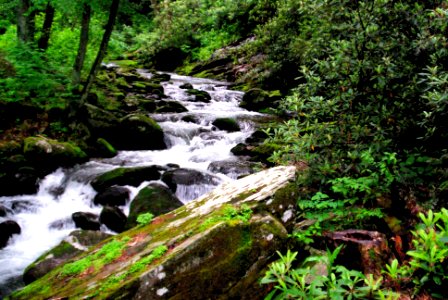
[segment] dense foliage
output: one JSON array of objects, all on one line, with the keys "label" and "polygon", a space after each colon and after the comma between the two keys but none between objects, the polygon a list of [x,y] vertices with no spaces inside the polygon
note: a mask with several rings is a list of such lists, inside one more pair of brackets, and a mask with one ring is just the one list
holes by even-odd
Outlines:
[{"label": "dense foliage", "polygon": [[[296,181],[298,215],[296,221],[306,225],[291,234],[301,245],[318,246],[317,239],[323,232],[349,228],[386,229],[388,237],[403,236],[411,240],[404,247],[408,255],[405,261],[395,261],[385,268],[385,282],[376,281],[370,277],[333,265],[331,259],[335,252],[328,252],[329,258],[310,258],[326,263],[333,278],[319,278],[313,286],[306,283],[307,267],[296,269],[291,267],[295,254],[283,255],[283,264],[273,266],[265,278],[265,283],[277,283],[284,295],[290,292],[281,281],[286,277],[294,288],[294,297],[327,297],[339,283],[339,277],[348,278],[356,295],[387,297],[382,284],[397,293],[403,288],[412,289],[413,293],[429,293],[440,297],[440,284],[445,281],[446,237],[446,204],[448,192],[448,1],[373,0],[365,1],[337,0],[143,0],[122,1],[117,26],[109,43],[107,59],[135,59],[145,66],[168,70],[182,66],[182,71],[188,72],[196,62],[213,60],[220,56],[217,49],[234,47],[227,58],[244,71],[242,79],[253,85],[272,90],[280,90],[288,95],[280,103],[278,114],[287,120],[267,130],[271,137],[266,143],[277,150],[270,159],[273,164],[299,164],[303,168]],[[35,33],[31,41],[21,42],[15,11],[21,1],[0,1],[0,98],[7,102],[28,102],[44,107],[65,106],[68,99],[79,93],[79,87],[72,84],[71,76],[80,41],[81,21],[84,5],[88,4],[92,10],[87,51],[81,78],[85,80],[100,44],[111,0],[85,1],[28,1],[32,7],[24,17],[33,15]],[[55,12],[48,48],[42,50],[37,42],[43,36],[47,5],[53,5]],[[425,223],[425,229],[417,228],[409,235],[406,230],[421,220]],[[436,214],[418,214],[429,209],[442,210]],[[151,217],[142,215],[139,223],[146,223]],[[345,298],[345,291],[338,289],[334,294]]]}]

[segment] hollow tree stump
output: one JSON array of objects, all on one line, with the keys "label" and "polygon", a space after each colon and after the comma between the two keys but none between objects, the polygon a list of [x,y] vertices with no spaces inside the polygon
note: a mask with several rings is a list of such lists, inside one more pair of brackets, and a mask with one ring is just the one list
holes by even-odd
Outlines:
[{"label": "hollow tree stump", "polygon": [[324,234],[328,244],[335,248],[341,245],[345,245],[345,246],[340,253],[336,261],[337,263],[345,266],[350,269],[355,269],[361,271],[365,274],[373,274],[375,278],[380,276],[382,267],[384,266],[390,256],[390,251],[387,242],[386,236],[380,232],[363,230],[346,230]]}]

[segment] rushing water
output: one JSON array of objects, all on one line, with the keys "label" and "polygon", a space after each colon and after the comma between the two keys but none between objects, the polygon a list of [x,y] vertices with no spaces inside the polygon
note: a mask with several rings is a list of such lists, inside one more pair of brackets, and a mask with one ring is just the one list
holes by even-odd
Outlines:
[{"label": "rushing water", "polygon": [[[108,159],[95,159],[70,169],[60,169],[41,180],[38,193],[34,195],[7,197],[0,197],[0,203],[9,209],[10,213],[4,218],[0,217],[0,222],[7,220],[14,220],[21,226],[22,234],[13,236],[6,248],[0,249],[0,296],[20,286],[20,278],[25,268],[44,252],[57,244],[76,228],[71,219],[72,213],[80,211],[99,214],[102,208],[91,203],[96,193],[89,183],[95,176],[120,166],[135,166],[176,164],[183,168],[191,168],[207,172],[210,162],[234,159],[238,159],[231,154],[230,149],[238,143],[242,142],[254,131],[254,124],[257,119],[262,118],[260,114],[249,112],[237,106],[243,95],[242,92],[228,90],[228,83],[211,80],[188,77],[171,74],[171,81],[163,83],[168,100],[180,101],[190,111],[183,113],[168,113],[151,115],[163,128],[168,149],[157,151],[121,151],[116,157]],[[179,186],[176,193],[181,201],[187,202],[211,190],[214,186],[193,185],[191,186]],[[237,119],[242,131],[230,133],[217,130],[211,124],[217,117],[231,117]],[[208,91],[212,97],[211,103],[192,102],[190,97],[179,86],[188,82],[196,89]],[[232,180],[239,175],[235,174],[215,174],[221,181]],[[147,183],[143,183],[138,187],[129,187],[132,199]],[[187,115],[195,118],[198,122],[194,123],[183,122],[182,118]],[[150,77],[152,75],[141,70],[142,75]],[[122,207],[123,211],[127,214],[130,207]]]}]

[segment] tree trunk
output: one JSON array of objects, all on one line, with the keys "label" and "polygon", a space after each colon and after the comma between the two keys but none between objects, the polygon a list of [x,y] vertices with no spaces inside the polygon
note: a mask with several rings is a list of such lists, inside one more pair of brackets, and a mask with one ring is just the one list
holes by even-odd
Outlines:
[{"label": "tree trunk", "polygon": [[31,31],[29,20],[30,16],[26,14],[28,14],[31,7],[31,5],[30,0],[20,0],[18,4],[17,15],[17,34],[18,40],[27,43],[31,41],[31,36],[30,29]]},{"label": "tree trunk", "polygon": [[51,31],[54,19],[55,12],[55,8],[48,2],[46,7],[45,14],[45,18],[42,30],[42,34],[38,42],[38,47],[44,51],[48,48]]},{"label": "tree trunk", "polygon": [[76,85],[80,83],[81,73],[83,67],[86,54],[89,37],[89,27],[91,16],[91,7],[88,3],[84,3],[83,8],[81,31],[78,52],[75,61],[73,69],[72,80],[73,85]]},{"label": "tree trunk", "polygon": [[113,29],[118,12],[119,6],[119,0],[113,0],[110,9],[109,17],[108,22],[105,29],[98,53],[91,69],[86,83],[84,87],[79,105],[82,106],[85,102],[87,98],[90,89],[95,79],[96,75],[101,63],[104,58],[106,54],[107,48]]}]

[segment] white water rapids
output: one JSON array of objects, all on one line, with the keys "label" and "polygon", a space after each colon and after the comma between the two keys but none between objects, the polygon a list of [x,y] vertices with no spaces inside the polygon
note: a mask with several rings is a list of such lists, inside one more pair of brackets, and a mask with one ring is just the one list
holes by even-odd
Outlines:
[{"label": "white water rapids", "polygon": [[[44,178],[40,183],[39,192],[35,195],[0,197],[0,203],[11,212],[5,217],[0,217],[0,223],[6,220],[16,221],[21,227],[21,234],[13,236],[6,247],[0,250],[0,297],[19,286],[23,270],[43,253],[57,244],[76,228],[70,216],[75,212],[91,212],[98,215],[103,207],[93,205],[92,200],[96,193],[89,183],[97,175],[121,166],[139,166],[176,164],[183,168],[190,168],[208,172],[207,168],[211,162],[238,158],[231,154],[230,149],[247,138],[254,130],[254,120],[264,117],[260,114],[249,112],[237,106],[243,95],[242,92],[228,90],[228,83],[211,80],[188,77],[171,74],[171,81],[162,83],[168,97],[167,101],[174,100],[182,103],[190,111],[183,113],[168,113],[151,115],[163,128],[168,149],[159,151],[121,151],[116,157],[108,159],[95,159],[70,169],[60,169]],[[179,186],[176,193],[181,201],[187,202],[211,190],[213,186]],[[214,129],[211,124],[217,117],[228,117],[235,118],[241,127],[241,131],[230,133]],[[211,103],[194,102],[190,101],[192,96],[188,96],[179,86],[188,82],[196,89],[208,91],[212,97]],[[224,182],[236,178],[239,174],[215,174]],[[132,199],[147,182],[137,187],[129,187]],[[197,122],[191,124],[180,120],[186,115],[195,117]],[[122,207],[123,211],[127,214],[130,207]],[[142,71],[143,75],[151,75]]]}]

